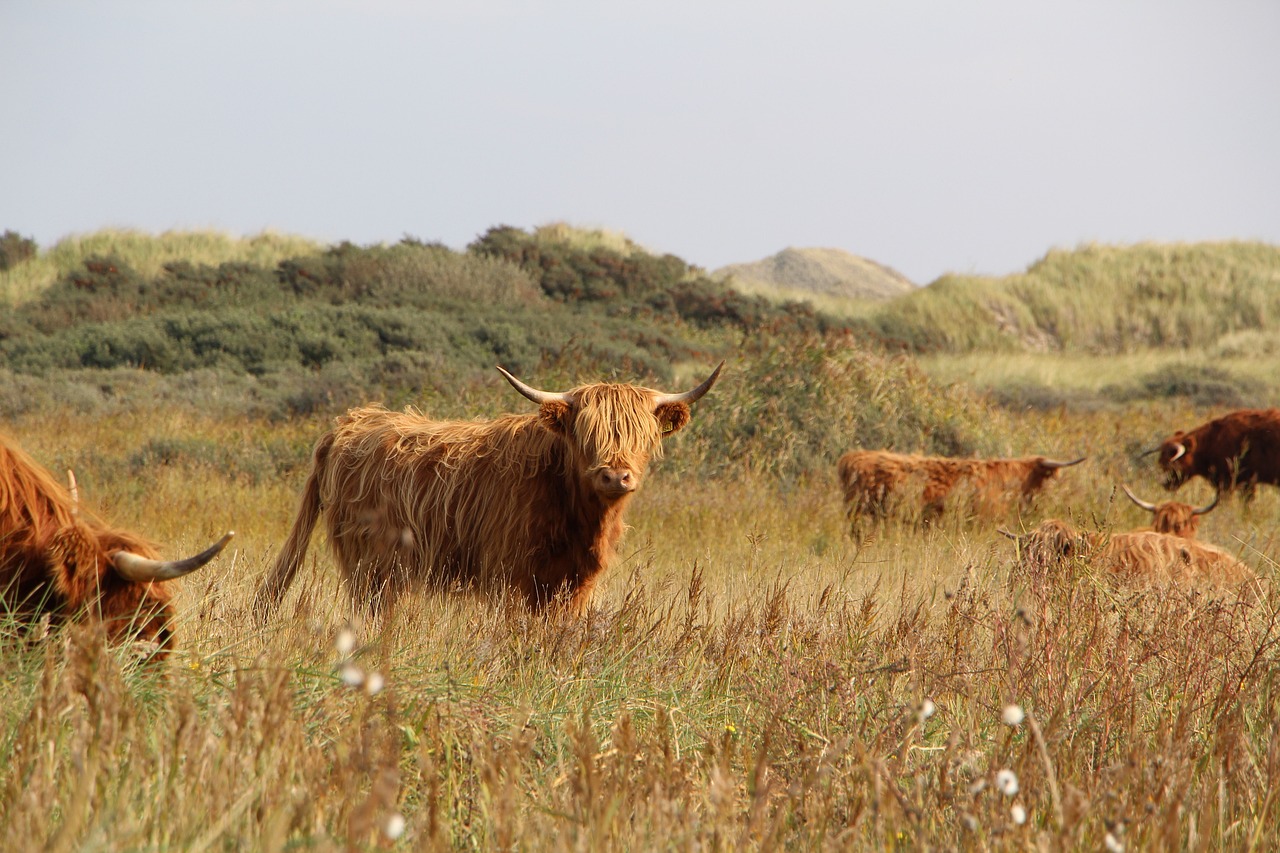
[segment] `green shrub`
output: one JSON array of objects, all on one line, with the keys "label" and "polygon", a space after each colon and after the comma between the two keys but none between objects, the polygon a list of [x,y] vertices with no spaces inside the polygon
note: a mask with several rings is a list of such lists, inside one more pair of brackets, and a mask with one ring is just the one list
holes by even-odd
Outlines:
[{"label": "green shrub", "polygon": [[38,252],[38,246],[34,240],[23,236],[12,230],[6,230],[0,237],[0,271],[7,271],[37,256]]},{"label": "green shrub", "polygon": [[1260,405],[1267,389],[1262,383],[1254,379],[1233,374],[1215,366],[1179,364],[1165,367],[1139,378],[1134,386],[1108,386],[1102,392],[1117,402],[1126,403],[1140,400],[1163,399],[1183,397],[1195,405],[1205,407],[1222,406],[1243,407]]},{"label": "green shrub", "polygon": [[730,359],[720,383],[698,406],[696,426],[674,464],[695,466],[711,476],[747,468],[786,479],[817,473],[828,476],[840,454],[855,448],[883,449],[957,456],[1002,451],[998,439],[1000,419],[969,392],[932,383],[909,358],[888,356],[866,348],[847,335],[754,341]]}]

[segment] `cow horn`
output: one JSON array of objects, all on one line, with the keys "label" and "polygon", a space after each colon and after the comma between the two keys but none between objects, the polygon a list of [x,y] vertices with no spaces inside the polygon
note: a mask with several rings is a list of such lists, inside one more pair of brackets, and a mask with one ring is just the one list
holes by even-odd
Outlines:
[{"label": "cow horn", "polygon": [[1006,537],[1014,541],[1019,541],[1020,538],[1017,534],[1013,533],[1002,527],[1001,528],[997,528],[997,532]]},{"label": "cow horn", "polygon": [[220,540],[199,554],[185,559],[173,561],[164,561],[147,558],[122,550],[113,552],[109,555],[109,559],[117,574],[129,581],[140,583],[146,582],[171,580],[190,573],[203,566],[219,554],[234,535],[234,531],[228,531]]},{"label": "cow horn", "polygon": [[1082,462],[1088,458],[1087,455],[1070,461],[1063,461],[1047,459],[1042,459],[1041,464],[1048,468],[1055,469],[1073,466]]},{"label": "cow horn", "polygon": [[1142,500],[1135,496],[1125,484],[1121,484],[1121,488],[1133,503],[1146,511],[1154,513],[1157,508],[1155,504]]},{"label": "cow horn", "polygon": [[528,399],[540,405],[551,402],[569,402],[569,396],[565,393],[546,392],[533,388],[522,382],[502,367],[496,366],[499,371],[516,390]]},{"label": "cow horn", "polygon": [[1142,452],[1136,458],[1140,459],[1153,454],[1159,453],[1162,448],[1160,445]]},{"label": "cow horn", "polygon": [[724,366],[723,360],[708,378],[695,388],[686,392],[674,394],[663,394],[657,395],[654,401],[654,408],[677,403],[692,403],[697,401],[709,391],[716,381]]},{"label": "cow horn", "polygon": [[1214,498],[1210,503],[1204,506],[1195,508],[1192,509],[1192,515],[1201,515],[1207,513],[1216,507],[1219,501],[1220,493],[1216,491]]},{"label": "cow horn", "polygon": [[1169,462],[1175,461],[1182,457],[1186,452],[1186,447],[1181,443],[1175,443],[1176,451],[1174,455],[1170,458]]}]

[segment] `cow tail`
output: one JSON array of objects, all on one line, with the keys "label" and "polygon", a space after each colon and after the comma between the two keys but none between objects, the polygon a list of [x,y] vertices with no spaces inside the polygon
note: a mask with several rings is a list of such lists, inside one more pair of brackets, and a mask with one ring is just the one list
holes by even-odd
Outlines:
[{"label": "cow tail", "polygon": [[282,547],[274,565],[262,581],[256,593],[253,605],[254,613],[260,623],[264,623],[279,605],[301,565],[304,558],[321,509],[320,484],[335,437],[333,432],[328,432],[317,444],[313,453],[313,463],[305,485],[297,516],[287,539]]}]

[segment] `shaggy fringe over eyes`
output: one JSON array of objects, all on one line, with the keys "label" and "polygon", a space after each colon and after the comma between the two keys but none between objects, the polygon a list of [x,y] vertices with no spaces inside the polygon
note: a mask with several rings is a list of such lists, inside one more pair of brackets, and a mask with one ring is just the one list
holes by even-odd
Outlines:
[{"label": "shaggy fringe over eyes", "polygon": [[638,469],[644,466],[644,457],[661,458],[661,426],[653,413],[653,391],[629,385],[600,384],[580,387],[569,392],[576,402],[576,413],[572,430],[575,444],[592,471],[621,463]]}]

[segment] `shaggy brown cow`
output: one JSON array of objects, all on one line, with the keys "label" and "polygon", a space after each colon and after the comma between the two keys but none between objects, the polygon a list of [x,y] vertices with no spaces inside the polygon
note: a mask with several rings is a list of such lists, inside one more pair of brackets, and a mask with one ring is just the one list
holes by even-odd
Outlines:
[{"label": "shaggy brown cow", "polygon": [[836,466],[850,522],[855,522],[862,514],[878,520],[886,515],[891,497],[899,497],[913,510],[918,508],[923,521],[935,520],[944,510],[948,497],[963,483],[973,489],[975,510],[986,515],[1000,512],[1012,501],[1028,504],[1060,470],[1084,461],[1085,456],[1071,461],[1058,461],[1039,456],[1014,459],[975,459],[935,457],[870,450],[854,450],[841,455]]},{"label": "shaggy brown cow", "polygon": [[47,613],[54,624],[68,618],[96,619],[105,623],[108,637],[117,642],[134,639],[155,644],[161,657],[172,645],[170,591],[163,582],[186,575],[213,560],[234,534],[229,532],[207,550],[193,557],[176,561],[160,561],[154,546],[134,533],[110,527],[80,507],[77,497],[9,440],[0,435],[0,599],[6,612],[28,628]]},{"label": "shaggy brown cow", "polygon": [[460,586],[491,590],[514,589],[535,609],[564,594],[576,611],[584,607],[601,572],[610,564],[623,529],[623,512],[642,481],[651,458],[661,453],[661,438],[680,429],[690,420],[690,405],[709,391],[721,372],[722,363],[701,385],[686,393],[670,394],[626,384],[590,384],[560,394],[535,390],[498,367],[511,386],[540,407],[536,413],[506,416],[487,422],[437,421],[412,411],[397,414],[378,407],[352,409],[316,445],[297,519],[273,567],[257,591],[254,608],[261,619],[276,607],[301,564],[318,516],[323,513],[336,562],[354,600],[376,612],[408,587],[422,583],[442,590]]},{"label": "shaggy brown cow", "polygon": [[1020,536],[1001,530],[1003,534],[1017,541],[1021,563],[1037,573],[1051,570],[1066,560],[1083,557],[1120,580],[1131,582],[1206,582],[1220,586],[1234,586],[1256,579],[1254,571],[1226,550],[1197,541],[1154,531],[1138,531],[1109,534],[1080,531],[1062,520],[1051,519],[1043,522],[1030,532]]},{"label": "shaggy brown cow", "polygon": [[1121,488],[1134,504],[1147,511],[1153,513],[1153,520],[1151,528],[1154,532],[1165,533],[1189,539],[1196,538],[1201,515],[1208,513],[1216,507],[1220,496],[1215,494],[1214,499],[1207,505],[1198,507],[1175,501],[1163,502],[1157,505],[1140,499],[1125,485],[1121,483]]},{"label": "shaggy brown cow", "polygon": [[1229,493],[1238,488],[1246,500],[1252,499],[1258,483],[1280,485],[1280,409],[1236,411],[1208,422],[1188,432],[1177,431],[1149,453],[1159,453],[1159,466],[1165,473],[1165,488],[1173,491],[1195,476],[1205,477],[1219,492]]}]

